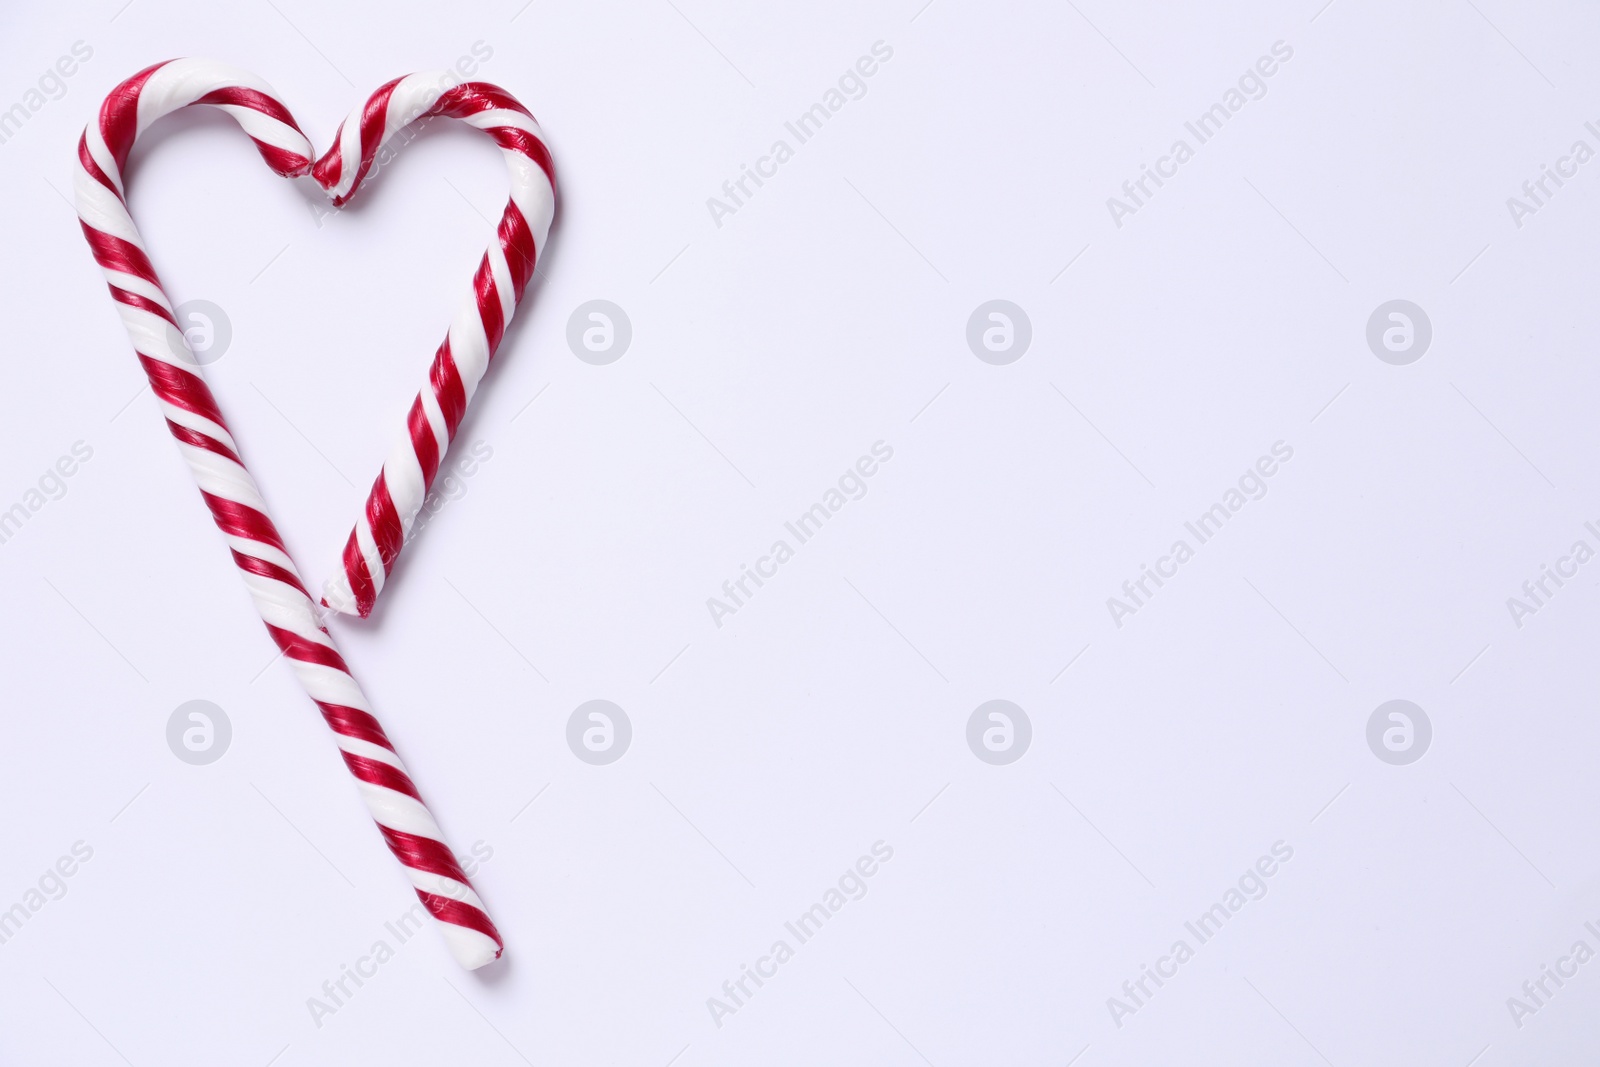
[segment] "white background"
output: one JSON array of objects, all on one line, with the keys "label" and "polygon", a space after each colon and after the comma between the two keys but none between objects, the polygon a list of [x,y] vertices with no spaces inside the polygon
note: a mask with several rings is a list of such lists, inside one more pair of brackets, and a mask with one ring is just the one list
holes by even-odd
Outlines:
[{"label": "white background", "polygon": [[[1600,230],[1600,163],[1592,163],[1518,228],[1505,202],[1600,119],[1593,5],[1475,0],[990,5],[958,0],[741,6],[712,0],[353,5],[102,0],[12,9],[0,26],[0,110],[81,39],[94,55],[0,150],[7,333],[0,510],[18,501],[80,439],[94,455],[0,550],[5,672],[0,910],[81,840],[94,855],[0,950],[0,1061],[31,1064],[593,1063],[598,1064],[1543,1064],[1576,1062],[1600,1037],[1600,963],[1591,963],[1518,1027],[1506,1002],[1600,922],[1596,563],[1517,627],[1505,602],[1600,519],[1593,239]],[[195,54],[239,64],[273,83],[318,146],[365,93],[398,74],[452,64],[480,40],[493,51],[478,75],[517,94],[548,131],[563,199],[543,269],[460,434],[494,453],[408,550],[373,619],[332,629],[458,850],[493,850],[475,879],[509,944],[502,964],[466,975],[427,929],[319,1026],[307,1004],[412,904],[314,709],[275,654],[160,418],[67,203],[76,136],[112,85],[159,58]],[[224,117],[169,119],[135,151],[130,201],[170,293],[224,308],[234,340],[207,374],[308,580],[325,578],[472,271],[506,191],[495,149],[469,130],[431,129],[340,215],[317,221],[312,184],[276,179]],[[1255,500],[1120,629],[1105,604],[1279,440],[1295,451]],[[895,453],[854,500],[719,629],[705,603],[880,439]],[[1294,57],[1139,213],[1115,226],[1105,203],[1280,40]],[[880,839],[894,859],[736,1014],[713,1022],[712,998]],[[879,40],[894,50],[867,86],[720,228],[705,205]],[[1279,840],[1294,858],[1135,1014],[1114,1022],[1108,1004]],[[596,697],[624,707],[635,737],[620,762],[589,767],[566,746],[568,715]],[[1391,367],[1367,348],[1368,315],[1396,297],[1426,309],[1435,337],[1420,362]],[[996,697],[1026,709],[1033,743],[1017,763],[990,767],[966,746],[967,717]],[[1367,747],[1368,716],[1396,697],[1426,709],[1434,739],[1420,762],[1391,767]],[[234,738],[218,763],[189,767],[166,747],[168,716],[195,698],[225,709]],[[611,366],[584,364],[566,346],[567,317],[592,298],[625,308],[634,340]],[[964,339],[972,310],[998,297],[1026,310],[1034,340],[1010,366],[981,363]]]}]

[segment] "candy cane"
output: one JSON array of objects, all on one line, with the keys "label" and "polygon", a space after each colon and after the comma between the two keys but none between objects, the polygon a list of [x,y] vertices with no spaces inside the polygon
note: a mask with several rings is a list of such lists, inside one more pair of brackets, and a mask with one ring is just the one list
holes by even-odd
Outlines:
[{"label": "candy cane", "polygon": [[[193,103],[217,106],[238,122],[272,170],[288,178],[311,173],[338,204],[353,194],[385,139],[424,114],[440,114],[463,119],[493,135],[510,160],[514,189],[498,233],[474,280],[472,315],[458,315],[430,370],[429,385],[412,408],[407,441],[416,469],[406,469],[392,454],[373,491],[404,484],[399,500],[390,488],[390,511],[368,505],[369,531],[381,526],[376,559],[389,566],[388,529],[432,475],[543,247],[553,213],[554,193],[550,161],[532,117],[504,91],[481,82],[455,85],[449,73],[411,75],[386,84],[341,129],[339,144],[313,166],[311,146],[270,86],[249,74],[214,62],[184,59],[154,65],[115,87],[79,141],[75,191],[82,227],[160,405],[271,636],[326,719],[370,813],[462,967],[477,968],[500,956],[504,943],[327,632],[271,519],[173,313],[124,201],[122,173],[136,138],[158,118]],[[350,540],[364,556],[359,530]],[[340,161],[360,159],[353,171]]]},{"label": "candy cane", "polygon": [[510,196],[496,234],[476,270],[471,297],[460,308],[435,356],[424,385],[408,411],[404,435],[389,454],[342,552],[342,573],[324,585],[323,605],[346,614],[368,616],[419,512],[443,456],[521,298],[547,234],[554,211],[554,167],[533,118],[505,91],[480,82],[440,95],[438,77],[417,74],[382,87],[343,122],[332,147],[311,172],[338,206],[353,196],[386,141],[422,114],[443,114],[488,132],[501,148],[510,172]]}]

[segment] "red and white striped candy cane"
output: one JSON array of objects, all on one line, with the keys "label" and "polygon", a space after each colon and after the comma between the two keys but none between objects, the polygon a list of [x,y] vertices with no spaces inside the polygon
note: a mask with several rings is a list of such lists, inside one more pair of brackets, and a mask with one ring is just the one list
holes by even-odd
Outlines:
[{"label": "red and white striped candy cane", "polygon": [[[180,328],[126,206],[121,175],[136,138],[160,117],[191,104],[215,105],[239,122],[271,169],[288,178],[313,173],[339,204],[353,192],[385,137],[427,113],[458,117],[491,133],[513,159],[513,197],[499,228],[500,241],[477,272],[471,308],[476,314],[492,296],[502,314],[481,332],[481,361],[463,367],[455,340],[470,333],[459,315],[409,423],[433,429],[437,453],[414,445],[424,486],[455,426],[543,246],[553,213],[554,193],[549,160],[532,117],[504,91],[483,83],[457,84],[449,73],[411,75],[382,87],[357,114],[388,116],[379,126],[352,122],[338,145],[313,167],[311,146],[271,87],[248,73],[209,61],[182,59],[151,66],[113,89],[79,142],[75,192],[81,224],[158,401],[270,634],[325,717],[369,811],[461,965],[474,969],[500,956],[503,941],[327,632],[271,519]],[[351,173],[338,164],[358,149],[361,164]],[[388,484],[388,465],[378,487]]]},{"label": "red and white striped candy cane", "polygon": [[314,166],[311,173],[338,206],[353,196],[386,141],[421,115],[439,114],[461,120],[490,134],[502,150],[510,174],[510,195],[497,230],[474,275],[472,293],[458,311],[436,353],[423,386],[407,414],[405,432],[386,459],[342,552],[342,572],[325,584],[322,604],[339,612],[368,617],[421,508],[440,463],[522,297],[551,224],[555,200],[553,164],[533,118],[505,91],[479,82],[440,94],[439,75],[414,75],[384,85],[342,123],[333,146]]}]

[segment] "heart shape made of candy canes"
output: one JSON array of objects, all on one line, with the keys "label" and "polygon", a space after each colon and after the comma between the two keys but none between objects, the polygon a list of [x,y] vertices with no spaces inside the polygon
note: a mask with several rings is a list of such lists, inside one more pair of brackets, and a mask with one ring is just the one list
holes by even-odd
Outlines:
[{"label": "heart shape made of candy canes", "polygon": [[162,116],[194,104],[214,105],[237,121],[272,170],[287,178],[310,175],[337,206],[352,198],[386,141],[413,122],[435,115],[458,119],[490,135],[502,150],[510,173],[510,197],[492,242],[475,272],[470,293],[431,363],[424,386],[408,412],[403,438],[387,458],[344,549],[342,574],[325,586],[324,608],[364,616],[370,612],[470,401],[528,284],[554,216],[554,166],[533,116],[506,91],[484,82],[461,83],[448,71],[414,74],[385,83],[342,123],[331,148],[320,159],[272,87],[249,73],[212,61],[179,59],[153,65],[114,88],[79,141],[75,191],[80,222],[158,402],[274,641],[334,732],[336,742],[381,833],[462,966],[475,969],[501,956],[501,938],[323,624],[323,616],[298,575],[174,314],[127,208],[121,175],[137,137]]}]

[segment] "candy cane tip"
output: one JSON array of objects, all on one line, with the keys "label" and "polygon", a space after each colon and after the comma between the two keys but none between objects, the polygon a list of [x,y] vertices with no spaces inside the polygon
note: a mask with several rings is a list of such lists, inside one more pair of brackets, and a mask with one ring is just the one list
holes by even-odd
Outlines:
[{"label": "candy cane tip", "polygon": [[321,605],[332,613],[364,618],[370,610],[364,611],[350,589],[348,579],[341,578],[331,578],[324,584],[324,594],[320,601]]},{"label": "candy cane tip", "polygon": [[468,970],[477,970],[499,959],[503,954],[503,945],[475,930],[455,925],[441,924],[439,928],[444,936],[451,954],[461,967]]}]

